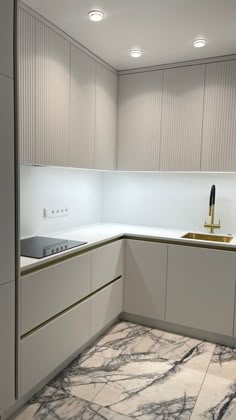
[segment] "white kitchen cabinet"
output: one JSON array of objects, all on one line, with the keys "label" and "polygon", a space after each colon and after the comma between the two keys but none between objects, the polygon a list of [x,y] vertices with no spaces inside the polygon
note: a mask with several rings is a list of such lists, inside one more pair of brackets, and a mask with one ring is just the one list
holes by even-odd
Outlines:
[{"label": "white kitchen cabinet", "polygon": [[95,130],[95,169],[101,169],[112,170],[116,169],[117,145],[117,99],[118,88],[117,84],[118,82],[116,74],[98,63],[96,65],[96,107]]},{"label": "white kitchen cabinet", "polygon": [[14,404],[15,397],[15,284],[13,281],[0,286],[0,415]]},{"label": "white kitchen cabinet", "polygon": [[108,283],[114,280],[118,277],[123,275],[124,269],[124,240],[120,240],[98,248],[92,252],[92,259],[91,282],[91,291],[93,292],[98,289],[102,287]]},{"label": "white kitchen cabinet", "polygon": [[19,141],[20,163],[32,164],[36,163],[35,113],[35,96],[36,92],[35,77],[35,57],[36,53],[35,46],[35,35],[36,19],[24,10],[20,8],[18,10],[18,104],[19,134],[18,132]]},{"label": "white kitchen cabinet", "polygon": [[161,149],[160,170],[167,171],[200,171],[201,147],[202,125],[203,109],[204,89],[205,65],[197,65],[187,67],[168,69],[164,71],[163,95],[162,114],[161,143]]},{"label": "white kitchen cabinet", "polygon": [[126,247],[125,281],[125,301],[124,308],[125,312],[150,318],[164,320],[165,316],[166,282],[167,260],[167,245],[153,242],[134,240],[126,240]]},{"label": "white kitchen cabinet", "polygon": [[168,250],[167,300],[166,315],[166,320],[173,323],[225,335],[233,336],[234,309],[236,272],[236,264],[235,253],[224,251],[174,245],[169,245]]},{"label": "white kitchen cabinet", "polygon": [[20,341],[20,391],[21,397],[43,380],[52,372],[57,368],[67,359],[80,349],[88,340],[90,335],[90,298],[81,303],[28,336]]},{"label": "white kitchen cabinet", "polygon": [[162,97],[163,71],[154,71],[134,74],[122,75],[119,78],[119,107],[118,130],[118,170],[160,170],[160,164],[161,123]]},{"label": "white kitchen cabinet", "polygon": [[234,331],[233,334],[235,338],[236,336],[236,300],[235,298],[235,303],[234,318]]},{"label": "white kitchen cabinet", "polygon": [[79,49],[73,45],[71,45],[71,77],[70,100],[70,133],[69,156],[69,166],[84,168],[94,168],[94,153],[95,131],[95,65],[96,67],[95,61]]},{"label": "white kitchen cabinet", "polygon": [[1,236],[5,239],[0,242],[0,253],[1,257],[0,272],[0,285],[7,282],[14,280],[15,276],[15,198],[14,194],[15,176],[14,158],[15,160],[14,139],[14,84],[13,80],[6,76],[0,75],[0,151],[0,184],[1,202],[0,209],[1,231]]},{"label": "white kitchen cabinet", "polygon": [[13,78],[13,36],[14,6],[15,0],[1,0],[0,5],[0,58],[1,56],[0,63],[0,73],[9,77]]},{"label": "white kitchen cabinet", "polygon": [[236,60],[231,61],[206,64],[205,100],[204,105],[203,133],[202,142],[202,165],[201,169],[204,171],[236,171]]},{"label": "white kitchen cabinet", "polygon": [[36,19],[35,36],[35,94],[34,98],[35,102],[35,135],[36,163],[46,165],[66,166],[68,162],[69,117],[70,79],[70,43],[43,23]]},{"label": "white kitchen cabinet", "polygon": [[124,281],[122,277],[113,283],[96,293],[91,297],[91,331],[90,333],[92,337],[104,328],[123,312],[123,305]]},{"label": "white kitchen cabinet", "polygon": [[27,333],[36,327],[43,323],[90,294],[91,286],[90,276],[91,268],[91,253],[87,253],[70,259],[21,277],[20,282],[21,306],[21,336]]}]

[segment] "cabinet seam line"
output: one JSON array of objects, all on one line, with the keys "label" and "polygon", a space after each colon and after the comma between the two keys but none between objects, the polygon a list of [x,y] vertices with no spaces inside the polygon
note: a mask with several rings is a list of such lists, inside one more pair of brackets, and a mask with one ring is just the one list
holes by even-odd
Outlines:
[{"label": "cabinet seam line", "polygon": [[233,328],[232,335],[234,338],[235,323],[235,317],[236,307],[235,309],[236,305],[236,281],[235,283],[235,287],[234,300],[234,304],[233,319]]},{"label": "cabinet seam line", "polygon": [[204,64],[204,77],[203,94],[203,99],[202,104],[203,106],[202,111],[202,115],[201,132],[201,138],[200,155],[200,173],[202,170],[202,165],[203,147],[203,134],[204,118],[205,104],[206,86],[206,64]]},{"label": "cabinet seam line", "polygon": [[117,109],[116,112],[117,120],[116,125],[117,123],[116,132],[116,153],[115,166],[115,170],[118,170],[118,161],[119,143],[119,115],[120,115],[119,111],[120,95],[119,97],[120,87],[120,78],[117,74],[117,92],[116,105]]},{"label": "cabinet seam line", "polygon": [[166,321],[167,304],[167,291],[168,275],[168,261],[169,247],[167,244],[167,252],[166,267],[166,280],[165,295],[165,309],[164,320]]},{"label": "cabinet seam line", "polygon": [[71,44],[69,44],[70,46],[70,51],[69,56],[70,54],[69,65],[69,102],[69,143],[67,159],[69,165],[70,165],[71,159],[71,89],[72,83],[71,85],[72,73],[72,51]]},{"label": "cabinet seam line", "polygon": [[93,145],[94,149],[93,158],[93,168],[96,169],[95,165],[96,163],[96,120],[97,102],[97,78],[98,66],[96,63],[95,68],[95,93],[94,110],[94,138]]},{"label": "cabinet seam line", "polygon": [[[92,293],[92,273],[93,269],[92,264],[93,266],[93,251],[90,256],[90,293]],[[90,315],[89,332],[89,337],[91,337],[92,327],[92,310],[91,297],[90,299],[90,303],[89,301],[90,307]]]},{"label": "cabinet seam line", "polygon": [[161,161],[162,143],[163,125],[163,113],[164,95],[164,71],[162,70],[161,69],[162,73],[162,89],[161,96],[161,108],[160,125],[160,138],[159,155],[159,166],[158,170],[161,171]]},{"label": "cabinet seam line", "polygon": [[[37,85],[36,80],[37,75],[36,74],[36,67],[37,65],[34,59],[33,64],[33,76],[34,96],[34,102],[33,118],[34,130],[34,136],[33,140],[34,144],[30,147],[33,147],[32,154],[31,158],[33,159],[33,164],[36,164],[40,162],[41,161],[37,159],[37,153],[36,142],[37,144],[36,137],[36,114],[37,116],[36,107],[36,98],[37,94],[36,89]],[[33,24],[34,28],[33,30],[34,38],[33,42],[34,54],[36,58],[36,32],[37,34],[36,28],[37,22],[35,18],[33,18]],[[40,155],[41,153],[41,144],[40,146]]]}]

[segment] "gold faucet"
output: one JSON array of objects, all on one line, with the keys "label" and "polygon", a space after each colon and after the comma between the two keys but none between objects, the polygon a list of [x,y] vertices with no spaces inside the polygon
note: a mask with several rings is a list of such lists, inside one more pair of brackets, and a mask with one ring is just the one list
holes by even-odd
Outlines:
[{"label": "gold faucet", "polygon": [[209,232],[212,234],[214,234],[214,229],[222,227],[221,226],[220,221],[220,219],[218,224],[216,224],[214,220],[215,214],[215,185],[212,185],[210,193],[209,210],[209,216],[211,217],[211,221],[212,222],[208,223],[205,221],[204,227],[209,228]]}]

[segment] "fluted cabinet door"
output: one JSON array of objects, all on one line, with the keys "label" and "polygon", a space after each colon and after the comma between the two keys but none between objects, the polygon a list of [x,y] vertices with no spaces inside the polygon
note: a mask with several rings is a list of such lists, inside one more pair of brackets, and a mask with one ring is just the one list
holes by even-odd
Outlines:
[{"label": "fluted cabinet door", "polygon": [[169,69],[164,71],[163,99],[162,120],[161,151],[161,160],[160,169],[166,171],[200,171],[201,145],[201,138],[203,107],[205,66],[203,65]]},{"label": "fluted cabinet door", "polygon": [[203,133],[202,156],[202,171],[236,171],[236,60],[231,61],[207,64],[206,69],[205,99],[204,108]]},{"label": "fluted cabinet door", "polygon": [[36,52],[35,61],[36,74],[35,105],[35,130],[36,152],[36,163],[40,164],[62,166],[66,166],[68,161],[69,123],[69,106],[70,84],[70,43],[44,24],[37,20],[36,22],[35,43]]},{"label": "fluted cabinet door", "polygon": [[117,136],[117,75],[112,72],[103,66],[97,63],[96,66],[96,107],[95,130],[95,169],[109,169],[113,170],[116,169]]},{"label": "fluted cabinet door", "polygon": [[20,162],[23,163],[32,164],[36,163],[35,136],[35,27],[36,23],[35,18],[19,7],[18,12],[18,94],[19,108],[18,106],[19,114],[19,142]]},{"label": "fluted cabinet door", "polygon": [[69,162],[70,166],[85,168],[93,168],[94,164],[95,114],[95,61],[88,56],[76,47],[71,44],[71,78],[70,101],[70,147]]},{"label": "fluted cabinet door", "polygon": [[161,118],[162,92],[163,71],[155,71],[136,74],[122,75],[119,79],[119,102],[118,137],[118,169],[125,170],[159,170],[160,152]]}]

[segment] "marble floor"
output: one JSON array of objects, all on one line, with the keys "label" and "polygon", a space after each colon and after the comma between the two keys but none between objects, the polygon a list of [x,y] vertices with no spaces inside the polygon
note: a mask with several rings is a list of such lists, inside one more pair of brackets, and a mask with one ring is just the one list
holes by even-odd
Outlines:
[{"label": "marble floor", "polygon": [[156,419],[165,420],[194,420],[198,419],[207,420],[236,420],[236,349],[221,346],[125,322],[120,322],[115,325],[90,348],[82,354],[75,360],[25,406],[13,419],[18,420],[41,420],[45,419],[70,420],[124,420],[133,419],[152,420]]}]

